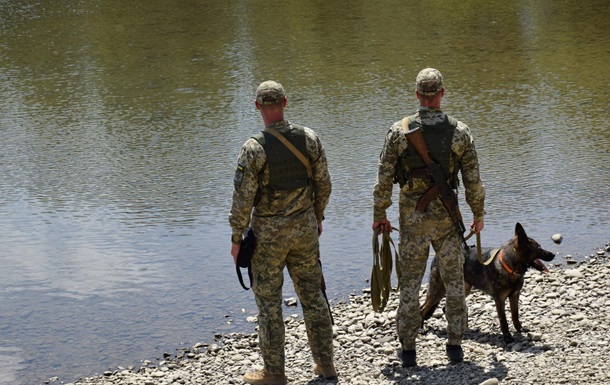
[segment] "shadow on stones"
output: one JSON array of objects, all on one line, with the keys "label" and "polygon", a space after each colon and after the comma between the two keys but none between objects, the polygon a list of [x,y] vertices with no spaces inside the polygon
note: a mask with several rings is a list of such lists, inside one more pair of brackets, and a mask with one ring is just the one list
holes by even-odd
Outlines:
[{"label": "shadow on stones", "polygon": [[[532,342],[533,340],[527,336],[519,332],[513,332],[512,335],[514,339],[514,342],[508,343],[504,340],[503,335],[500,333],[486,331],[482,331],[478,329],[468,329],[465,333],[463,339],[472,341],[480,344],[484,344],[503,349],[505,351],[513,351],[512,349],[515,344],[526,342]],[[446,328],[439,328],[432,326],[428,326],[421,330],[420,331],[422,335],[429,333],[433,334],[440,338],[447,338]],[[545,350],[540,346],[535,346],[527,349],[527,351],[521,353],[536,354],[541,353]],[[550,349],[554,349],[554,347],[550,347]]]},{"label": "shadow on stones", "polygon": [[[472,341],[483,344],[487,344],[493,346],[506,349],[508,345],[504,340],[502,334],[493,332],[481,331],[478,329],[468,329],[465,333],[463,339]],[[442,339],[447,337],[446,327],[439,328],[434,326],[427,326],[420,330],[421,335],[433,334]],[[526,340],[527,338],[518,333],[512,335],[515,339],[515,341]]]},{"label": "shadow on stones", "polygon": [[387,380],[399,385],[416,384],[479,384],[491,378],[497,378],[501,383],[508,373],[508,369],[503,363],[497,362],[493,363],[491,368],[484,368],[466,360],[463,363],[434,366],[426,366],[425,362],[413,368],[403,368],[399,366],[387,366],[381,370]]},{"label": "shadow on stones", "polygon": [[[323,384],[339,384],[339,379],[331,379],[330,380],[319,377],[319,378],[312,380],[306,383],[306,385]],[[340,372],[339,374],[339,378],[340,378],[341,374]]]}]

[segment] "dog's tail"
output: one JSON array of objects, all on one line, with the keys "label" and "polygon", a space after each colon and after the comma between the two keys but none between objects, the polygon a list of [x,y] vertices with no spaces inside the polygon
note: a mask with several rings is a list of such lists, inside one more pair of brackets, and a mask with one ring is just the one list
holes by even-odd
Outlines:
[{"label": "dog's tail", "polygon": [[436,261],[434,259],[430,274],[426,296],[424,303],[420,307],[420,312],[422,320],[422,327],[425,320],[429,319],[437,308],[442,299],[445,297],[446,291],[437,267],[435,265]]},{"label": "dog's tail", "polygon": [[435,303],[430,303],[426,297],[426,301],[420,307],[420,311],[422,319],[422,327],[424,322],[432,316],[437,308],[440,302],[441,301],[439,301]]}]

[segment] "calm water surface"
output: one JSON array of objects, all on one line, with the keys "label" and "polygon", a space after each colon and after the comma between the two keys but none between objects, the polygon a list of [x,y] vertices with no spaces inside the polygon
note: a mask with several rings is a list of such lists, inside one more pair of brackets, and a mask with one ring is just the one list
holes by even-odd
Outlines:
[{"label": "calm water surface", "polygon": [[[474,133],[488,195],[484,245],[495,246],[511,237],[517,221],[561,262],[568,253],[581,260],[610,241],[610,204],[607,196],[610,183],[610,89],[610,25],[607,0],[561,1],[432,1],[408,6],[399,1],[364,2],[324,1],[273,3],[254,1],[56,1],[0,0],[0,235],[0,384],[35,385],[55,376],[65,382],[156,357],[200,341],[211,342],[215,332],[254,331],[244,318],[257,312],[251,293],[239,288],[230,255],[228,215],[234,168],[240,145],[262,126],[252,101],[256,85],[269,78],[281,81],[289,93],[288,118],[316,129],[327,149],[334,185],[321,244],[329,295],[336,302],[366,287],[371,267],[371,193],[384,134],[392,123],[418,107],[411,91],[416,73],[425,66],[440,68],[446,79],[445,111],[466,122]],[[549,237],[562,232],[565,242],[554,246]],[[287,280],[286,297],[294,295]],[[463,206],[467,223],[471,213]]]}]

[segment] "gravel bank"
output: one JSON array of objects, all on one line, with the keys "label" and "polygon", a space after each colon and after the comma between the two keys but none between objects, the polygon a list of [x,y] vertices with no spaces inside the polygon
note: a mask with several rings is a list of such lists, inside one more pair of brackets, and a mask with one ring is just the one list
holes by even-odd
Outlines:
[{"label": "gravel bank", "polygon": [[[448,364],[444,348],[446,341],[445,331],[446,321],[439,309],[427,323],[418,340],[418,368],[402,369],[396,354],[399,345],[396,338],[394,318],[397,306],[397,293],[393,293],[384,313],[373,313],[368,293],[350,296],[349,302],[334,304],[336,363],[339,374],[339,381],[328,381],[315,378],[311,369],[312,362],[299,309],[286,309],[286,337],[287,375],[291,384],[486,384],[610,384],[610,300],[608,293],[610,266],[607,261],[608,254],[600,254],[586,263],[550,267],[550,274],[528,271],[520,303],[521,322],[531,331],[516,335],[510,324],[516,342],[507,344],[503,341],[492,298],[473,292],[467,299],[469,310],[469,327],[463,343],[465,362],[457,365]],[[119,368],[94,377],[81,379],[69,385],[158,385],[181,384],[243,384],[242,375],[254,367],[259,368],[262,361],[258,353],[256,334],[219,335],[215,343],[200,343],[175,355],[167,355],[161,362],[145,362],[141,368]]]}]

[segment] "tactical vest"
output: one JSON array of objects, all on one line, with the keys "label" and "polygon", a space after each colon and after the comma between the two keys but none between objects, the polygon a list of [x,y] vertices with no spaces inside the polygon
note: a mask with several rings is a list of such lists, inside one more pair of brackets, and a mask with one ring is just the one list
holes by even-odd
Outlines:
[{"label": "tactical vest", "polygon": [[[425,125],[415,120],[415,115],[409,116],[409,130],[413,129],[419,126],[422,131],[428,150],[430,156],[433,161],[441,166],[444,175],[449,184],[452,188],[456,189],[459,181],[458,176],[458,168],[456,164],[452,173],[449,168],[451,157],[454,155],[451,149],[454,134],[457,127],[457,120],[446,115],[444,122],[433,126]],[[401,187],[414,177],[428,179],[423,170],[426,166],[416,149],[409,145],[399,158],[396,170],[397,173],[403,171]],[[397,176],[395,181],[401,181],[401,178]]]},{"label": "tactical vest", "polygon": [[[293,190],[304,187],[309,186],[309,176],[305,166],[286,146],[270,133],[263,131],[253,136],[263,147],[266,154],[266,160],[269,171],[269,188],[276,190]],[[307,156],[305,129],[301,126],[291,124],[292,129],[281,134],[304,155]]]}]

